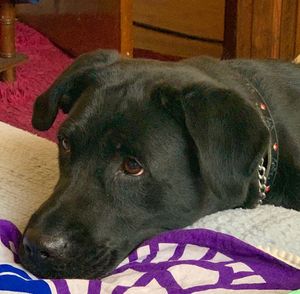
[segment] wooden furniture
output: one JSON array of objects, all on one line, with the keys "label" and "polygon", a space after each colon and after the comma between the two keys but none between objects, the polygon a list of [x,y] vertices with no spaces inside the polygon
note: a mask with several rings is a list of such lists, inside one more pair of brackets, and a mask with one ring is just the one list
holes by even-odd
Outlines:
[{"label": "wooden furniture", "polygon": [[[17,15],[20,20],[32,26],[44,34],[57,45],[74,56],[98,48],[114,48],[119,50],[123,55],[132,56],[133,48],[143,49],[146,53],[151,51],[170,56],[188,57],[198,55],[208,55],[220,58],[232,58],[236,57],[251,58],[276,58],[291,60],[300,52],[300,0],[217,0],[211,1],[201,0],[60,0],[43,0],[37,5],[17,4]],[[0,0],[1,3],[11,4],[9,0]]]},{"label": "wooden furniture", "polygon": [[43,0],[35,5],[31,5],[21,4],[17,6],[17,15],[20,20],[28,24],[47,36],[50,40],[69,53],[74,56],[99,48],[117,49],[124,55],[131,56],[133,47],[132,38],[132,0]]},{"label": "wooden furniture", "polygon": [[15,80],[15,67],[19,64],[23,63],[26,59],[25,55],[16,53],[15,42],[15,7],[13,1],[7,0],[0,0],[0,68],[1,78],[5,81],[10,82]]},{"label": "wooden furniture", "polygon": [[224,22],[225,0],[215,0],[211,1],[203,0],[133,0],[133,21],[134,45],[135,47],[157,52],[168,55],[172,55],[186,57],[205,54],[216,57],[221,57],[223,49]]},{"label": "wooden furniture", "polygon": [[215,0],[211,1],[203,0],[134,0],[133,6],[134,34],[134,46],[167,54],[185,57],[204,54],[216,57],[231,58],[273,58],[287,60],[293,60],[300,52],[300,0]]},{"label": "wooden furniture", "polygon": [[123,55],[132,56],[133,47],[163,54],[185,57],[204,54],[218,57],[222,56],[223,45],[224,23],[225,0],[216,0],[212,1],[200,0],[116,0],[43,0],[36,5],[17,5],[17,15],[20,20],[32,26],[47,36],[55,43],[73,56],[98,48],[114,48],[120,50]]},{"label": "wooden furniture", "polygon": [[224,58],[273,58],[287,60],[291,60],[300,54],[300,0],[226,0],[225,24],[224,45]]}]

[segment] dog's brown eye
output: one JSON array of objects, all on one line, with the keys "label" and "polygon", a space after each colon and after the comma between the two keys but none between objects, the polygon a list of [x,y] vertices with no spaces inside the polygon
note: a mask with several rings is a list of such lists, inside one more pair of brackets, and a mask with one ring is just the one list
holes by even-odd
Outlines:
[{"label": "dog's brown eye", "polygon": [[140,163],[139,164],[138,160],[132,157],[127,157],[129,158],[124,159],[122,166],[123,171],[127,174],[133,175],[135,176],[139,176],[143,174],[144,172],[144,170]]}]

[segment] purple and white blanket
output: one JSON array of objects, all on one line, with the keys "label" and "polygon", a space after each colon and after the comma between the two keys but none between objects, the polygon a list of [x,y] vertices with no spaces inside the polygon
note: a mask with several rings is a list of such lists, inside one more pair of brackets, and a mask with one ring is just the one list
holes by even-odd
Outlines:
[{"label": "purple and white blanket", "polygon": [[164,233],[146,242],[130,254],[117,268],[111,275],[101,280],[46,280],[38,279],[22,268],[18,261],[18,257],[16,253],[21,234],[11,222],[0,220],[0,291],[11,291],[17,293],[57,293],[61,294],[86,293],[131,293],[226,293],[286,293],[300,288],[300,270],[293,267],[231,236],[204,229],[180,230]]}]

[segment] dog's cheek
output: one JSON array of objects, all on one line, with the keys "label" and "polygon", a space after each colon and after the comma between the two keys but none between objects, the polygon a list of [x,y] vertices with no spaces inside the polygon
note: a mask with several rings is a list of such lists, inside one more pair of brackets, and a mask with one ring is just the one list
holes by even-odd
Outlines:
[{"label": "dog's cheek", "polygon": [[165,210],[166,206],[165,196],[167,191],[166,190],[165,183],[154,178],[148,173],[141,177],[139,181],[137,182],[133,188],[135,192],[134,202],[142,209],[147,211],[147,213],[152,214],[156,214]]},{"label": "dog's cheek", "polygon": [[147,211],[157,213],[158,211],[162,211],[165,209],[164,192],[164,188],[162,184],[153,180],[146,183],[145,182],[144,189],[145,193],[143,193],[142,198],[144,205],[147,210]]}]

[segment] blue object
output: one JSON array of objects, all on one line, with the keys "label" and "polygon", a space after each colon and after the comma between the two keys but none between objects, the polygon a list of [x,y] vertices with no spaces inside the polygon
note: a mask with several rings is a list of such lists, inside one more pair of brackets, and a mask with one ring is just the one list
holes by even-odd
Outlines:
[{"label": "blue object", "polygon": [[35,294],[51,294],[51,290],[49,286],[45,281],[41,280],[33,280],[26,272],[22,270],[7,264],[0,264],[0,292],[5,291],[19,292],[23,292]]}]

